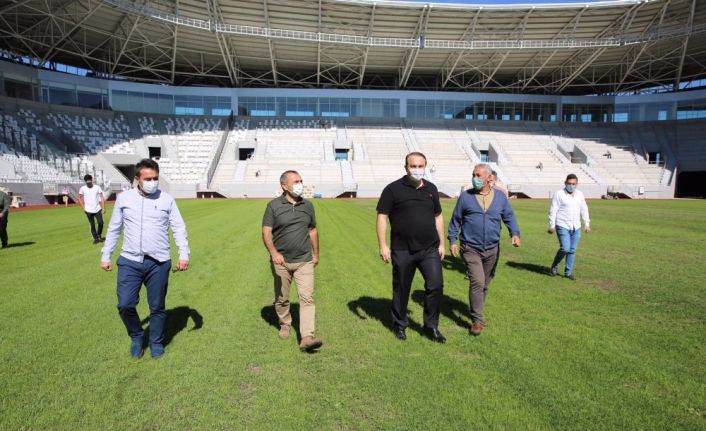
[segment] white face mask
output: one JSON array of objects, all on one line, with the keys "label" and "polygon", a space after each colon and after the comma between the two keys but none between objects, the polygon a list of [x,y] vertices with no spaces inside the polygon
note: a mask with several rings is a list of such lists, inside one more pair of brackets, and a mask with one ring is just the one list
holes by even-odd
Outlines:
[{"label": "white face mask", "polygon": [[296,197],[298,197],[302,195],[304,188],[303,184],[302,183],[298,183],[293,186],[293,190],[291,192],[292,195]]},{"label": "white face mask", "polygon": [[425,172],[426,171],[422,168],[423,169],[411,169],[409,170],[409,174],[412,178],[418,182],[422,180],[424,176]]},{"label": "white face mask", "polygon": [[150,195],[157,191],[157,190],[159,186],[159,181],[157,180],[153,180],[147,181],[147,180],[142,182],[142,187],[141,185],[142,190],[145,194]]}]

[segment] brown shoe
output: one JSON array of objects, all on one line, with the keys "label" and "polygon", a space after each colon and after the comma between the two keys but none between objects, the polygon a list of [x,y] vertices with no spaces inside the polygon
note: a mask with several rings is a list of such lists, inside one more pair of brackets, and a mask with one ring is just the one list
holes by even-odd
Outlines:
[{"label": "brown shoe", "polygon": [[289,338],[290,334],[290,325],[282,324],[281,326],[280,324],[280,329],[278,334],[281,339],[285,339]]},{"label": "brown shoe", "polygon": [[474,336],[479,336],[484,328],[485,324],[482,322],[474,322],[469,329],[470,329],[470,334]]},{"label": "brown shoe", "polygon": [[302,352],[310,352],[321,347],[323,343],[321,339],[315,338],[311,336],[305,336],[301,341],[299,347]]}]

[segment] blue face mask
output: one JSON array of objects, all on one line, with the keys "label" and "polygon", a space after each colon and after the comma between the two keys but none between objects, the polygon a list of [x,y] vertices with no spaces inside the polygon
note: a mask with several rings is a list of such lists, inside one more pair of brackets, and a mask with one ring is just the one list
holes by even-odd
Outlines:
[{"label": "blue face mask", "polygon": [[576,189],[576,185],[572,184],[566,184],[565,187],[565,191],[566,189],[567,193],[574,193],[574,192]]},{"label": "blue face mask", "polygon": [[472,182],[474,189],[479,190],[483,188],[484,182],[481,178],[475,177],[473,177]]}]

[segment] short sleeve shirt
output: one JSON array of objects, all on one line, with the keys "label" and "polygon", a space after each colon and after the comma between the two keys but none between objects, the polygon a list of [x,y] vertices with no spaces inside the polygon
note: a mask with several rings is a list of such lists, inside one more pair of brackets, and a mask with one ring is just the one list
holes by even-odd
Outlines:
[{"label": "short sleeve shirt", "polygon": [[316,219],[313,204],[305,199],[301,199],[293,204],[288,201],[284,194],[268,203],[263,218],[262,225],[272,227],[273,239],[276,250],[284,256],[285,262],[290,263],[307,262],[312,259],[312,245],[309,230],[316,227]]},{"label": "short sleeve shirt", "polygon": [[412,251],[422,250],[433,246],[437,248],[441,242],[437,232],[435,217],[442,213],[438,190],[434,184],[425,180],[420,188],[415,188],[405,176],[387,185],[383,191],[377,205],[377,213],[388,215],[391,226],[391,248],[397,250],[405,249]]},{"label": "short sleeve shirt", "polygon": [[100,194],[103,192],[100,186],[94,184],[91,188],[84,186],[80,187],[79,194],[83,197],[84,203],[84,211],[90,213],[96,213],[101,211],[100,198]]}]

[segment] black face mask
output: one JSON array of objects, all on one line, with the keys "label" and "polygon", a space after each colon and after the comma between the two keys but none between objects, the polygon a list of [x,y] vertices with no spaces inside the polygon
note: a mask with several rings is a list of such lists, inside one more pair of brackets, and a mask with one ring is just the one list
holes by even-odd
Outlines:
[{"label": "black face mask", "polygon": [[93,186],[93,182],[86,182],[87,187],[91,188]]}]

